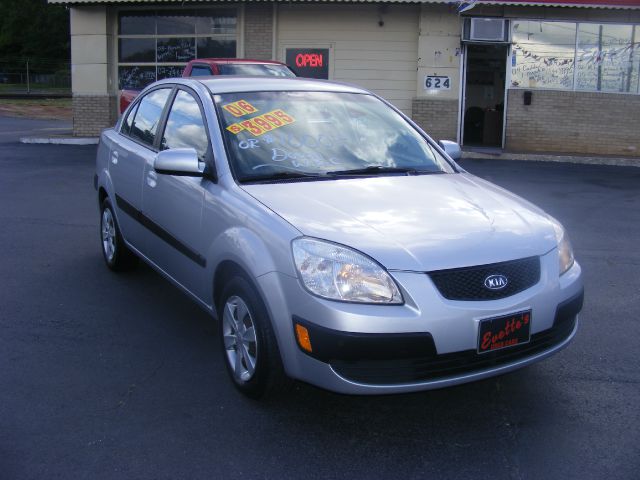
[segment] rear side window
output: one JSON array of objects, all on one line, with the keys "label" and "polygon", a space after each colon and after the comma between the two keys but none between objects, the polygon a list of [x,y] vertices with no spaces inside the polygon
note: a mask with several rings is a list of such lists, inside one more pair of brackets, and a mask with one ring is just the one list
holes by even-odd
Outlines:
[{"label": "rear side window", "polygon": [[204,161],[208,148],[208,139],[204,122],[201,111],[197,102],[193,96],[185,91],[179,90],[176,96],[167,119],[165,130],[161,143],[161,150],[177,148],[194,148],[197,152],[200,159]]},{"label": "rear side window", "polygon": [[148,93],[139,103],[130,131],[130,136],[135,139],[147,145],[152,146],[154,142],[157,129],[162,113],[168,97],[171,92],[171,88],[163,88]]},{"label": "rear side window", "polygon": [[126,135],[129,135],[130,133],[134,117],[138,107],[138,105],[135,105],[129,112],[127,116],[122,123],[121,132],[122,133]]},{"label": "rear side window", "polygon": [[210,67],[201,65],[194,65],[192,68],[190,76],[208,76],[212,75],[212,71]]}]

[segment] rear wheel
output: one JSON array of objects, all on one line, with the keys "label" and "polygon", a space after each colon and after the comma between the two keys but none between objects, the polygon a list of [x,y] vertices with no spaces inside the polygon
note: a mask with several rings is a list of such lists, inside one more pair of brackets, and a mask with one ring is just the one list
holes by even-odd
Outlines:
[{"label": "rear wheel", "polygon": [[104,260],[110,269],[116,271],[123,271],[131,269],[137,264],[138,258],[125,244],[119,229],[110,200],[106,197],[102,203],[101,208],[100,225],[101,243]]},{"label": "rear wheel", "polygon": [[218,305],[218,313],[224,361],[228,372],[234,384],[243,394],[255,399],[266,396],[270,397],[282,392],[292,383],[284,372],[276,339],[265,306],[255,288],[244,277],[236,276],[225,286]]}]

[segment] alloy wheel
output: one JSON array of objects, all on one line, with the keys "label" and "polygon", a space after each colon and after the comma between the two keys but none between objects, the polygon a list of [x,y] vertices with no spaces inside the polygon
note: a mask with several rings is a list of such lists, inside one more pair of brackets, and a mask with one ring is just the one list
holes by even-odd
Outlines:
[{"label": "alloy wheel", "polygon": [[102,220],[101,231],[103,251],[108,262],[112,262],[114,258],[116,249],[116,235],[115,224],[112,212],[109,208],[104,208],[102,215]]},{"label": "alloy wheel", "polygon": [[257,344],[255,327],[251,313],[245,302],[239,296],[231,296],[226,301],[223,312],[223,331],[224,345],[227,360],[236,379],[243,382],[247,382],[254,376],[256,367],[257,357]]}]

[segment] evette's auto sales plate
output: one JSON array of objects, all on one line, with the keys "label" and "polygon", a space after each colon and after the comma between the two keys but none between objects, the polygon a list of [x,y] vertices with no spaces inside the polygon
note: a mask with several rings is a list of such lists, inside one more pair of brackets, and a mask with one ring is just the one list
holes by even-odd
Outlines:
[{"label": "evette's auto sales plate", "polygon": [[529,342],[530,338],[531,314],[531,310],[527,310],[522,312],[481,320],[479,327],[478,348],[478,353],[484,353],[523,344]]}]

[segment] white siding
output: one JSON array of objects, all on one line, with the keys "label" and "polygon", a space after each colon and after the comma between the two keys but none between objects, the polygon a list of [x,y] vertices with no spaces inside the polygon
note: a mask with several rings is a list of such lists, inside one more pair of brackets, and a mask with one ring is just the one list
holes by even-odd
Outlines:
[{"label": "white siding", "polygon": [[[418,29],[420,14],[419,7],[412,5],[388,5],[382,9],[377,5],[340,5],[314,4],[310,5],[278,5],[277,34],[279,59],[284,61],[284,47],[333,47],[330,70],[331,79],[355,84],[371,90],[388,100],[407,114],[411,115],[411,103],[416,94],[416,74],[418,58]],[[384,21],[384,26],[379,26],[379,20]]]}]

